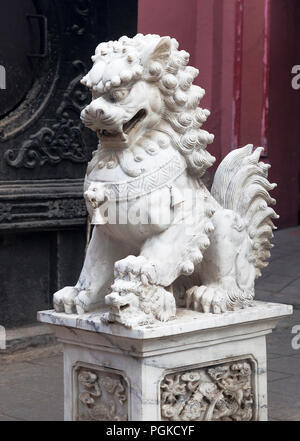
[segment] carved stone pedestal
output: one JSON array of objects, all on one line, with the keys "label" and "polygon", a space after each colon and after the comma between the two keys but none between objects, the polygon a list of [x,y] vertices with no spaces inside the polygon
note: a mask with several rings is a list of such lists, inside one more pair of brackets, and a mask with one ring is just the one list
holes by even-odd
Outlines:
[{"label": "carved stone pedestal", "polygon": [[166,323],[159,322],[131,329],[115,324],[105,324],[100,320],[101,313],[74,315],[45,311],[38,313],[39,320],[51,325],[57,336],[64,346],[65,420],[105,420],[116,421],[125,420],[142,421],[179,420],[188,421],[211,420],[267,420],[267,387],[266,336],[276,325],[279,319],[292,313],[292,306],[261,302],[254,302],[254,306],[243,310],[219,314],[201,313],[178,308],[176,318]]}]

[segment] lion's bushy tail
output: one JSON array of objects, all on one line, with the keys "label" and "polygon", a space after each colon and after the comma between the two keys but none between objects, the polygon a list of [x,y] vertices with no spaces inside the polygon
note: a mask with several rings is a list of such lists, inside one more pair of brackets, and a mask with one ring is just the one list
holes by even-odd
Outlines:
[{"label": "lion's bushy tail", "polygon": [[273,209],[268,205],[272,205],[277,202],[269,195],[269,191],[275,188],[277,184],[271,184],[268,180],[268,169],[270,165],[259,161],[260,155],[263,150],[262,146],[253,150],[253,145],[249,144],[242,148],[236,149],[229,153],[221,163],[216,172],[211,192],[213,196],[223,208],[230,209],[240,214],[240,215],[246,223],[248,232],[252,242],[253,253],[251,259],[256,269],[256,277],[261,276],[261,269],[269,264],[264,261],[270,257],[269,248],[273,247],[269,239],[273,237],[272,231],[275,227],[271,220],[279,217]]}]

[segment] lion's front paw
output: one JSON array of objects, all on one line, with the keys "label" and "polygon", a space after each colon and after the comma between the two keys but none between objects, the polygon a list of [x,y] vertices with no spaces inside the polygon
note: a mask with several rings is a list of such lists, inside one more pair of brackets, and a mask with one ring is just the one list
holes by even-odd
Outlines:
[{"label": "lion's front paw", "polygon": [[131,255],[117,262],[116,261],[114,270],[115,276],[115,280],[119,279],[124,280],[130,280],[128,281],[136,280],[140,282],[145,285],[149,284],[156,284],[157,278],[155,266],[144,257],[142,256],[135,256]]},{"label": "lion's front paw", "polygon": [[90,312],[94,311],[101,306],[103,302],[96,291],[95,292],[91,290],[87,289],[85,290],[81,290],[78,294],[75,299],[75,303],[77,314],[79,315]]},{"label": "lion's front paw", "polygon": [[56,292],[53,296],[53,304],[56,312],[65,312],[70,314],[75,312],[75,304],[74,302],[76,297],[78,293],[77,289],[74,287],[67,286]]},{"label": "lion's front paw", "polygon": [[53,296],[53,301],[54,307],[56,312],[64,312],[68,314],[72,314],[77,312],[77,314],[81,314],[95,310],[101,303],[97,295],[89,290],[80,290],[75,287],[70,287],[68,286],[56,292]]},{"label": "lion's front paw", "polygon": [[195,286],[186,291],[185,298],[186,308],[206,313],[213,313],[217,314],[225,312],[229,309],[229,299],[228,295],[222,288],[202,285],[201,287]]}]

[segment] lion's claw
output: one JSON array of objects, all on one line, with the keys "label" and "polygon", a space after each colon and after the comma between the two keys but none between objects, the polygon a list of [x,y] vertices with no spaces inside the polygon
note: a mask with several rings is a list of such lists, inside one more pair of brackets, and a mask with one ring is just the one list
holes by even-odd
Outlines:
[{"label": "lion's claw", "polygon": [[75,304],[74,302],[76,297],[78,293],[77,289],[74,287],[68,286],[58,291],[54,294],[53,299],[54,308],[56,312],[65,312],[69,314],[74,313],[75,311]]},{"label": "lion's claw", "polygon": [[186,291],[185,297],[186,307],[190,309],[206,313],[212,313],[217,314],[225,312],[229,309],[228,304],[228,295],[222,288],[202,285],[201,287],[195,286]]}]

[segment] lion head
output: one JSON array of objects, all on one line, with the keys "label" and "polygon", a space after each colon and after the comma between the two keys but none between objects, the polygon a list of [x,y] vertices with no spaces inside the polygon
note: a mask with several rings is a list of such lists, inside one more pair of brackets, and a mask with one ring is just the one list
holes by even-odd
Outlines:
[{"label": "lion head", "polygon": [[199,108],[199,103],[205,92],[202,88],[192,84],[199,72],[195,67],[188,66],[189,54],[183,50],[178,51],[178,42],[173,38],[149,34],[147,35],[137,34],[134,38],[122,37],[117,41],[110,41],[99,44],[92,59],[94,63],[92,68],[81,81],[92,91],[92,102],[82,111],[81,118],[86,126],[97,132],[102,149],[118,151],[130,148],[137,162],[144,152],[151,155],[157,149],[171,146],[182,154],[186,161],[189,172],[201,177],[216,159],[206,151],[206,145],[212,143],[214,136],[200,128],[211,112],[206,109]]}]

